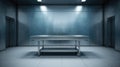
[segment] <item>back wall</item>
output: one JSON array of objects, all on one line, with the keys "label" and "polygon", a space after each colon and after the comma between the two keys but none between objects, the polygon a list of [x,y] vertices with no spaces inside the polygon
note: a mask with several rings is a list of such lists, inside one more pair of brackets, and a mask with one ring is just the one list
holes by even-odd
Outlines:
[{"label": "back wall", "polygon": [[84,35],[89,36],[90,40],[91,41],[89,42],[93,44],[87,44],[88,45],[101,45],[102,43],[102,11],[102,7],[100,6],[79,6],[81,5],[77,6],[42,6],[35,5],[31,6],[19,6],[18,14],[19,26],[19,45],[35,45],[35,43],[31,43],[30,38],[30,36],[35,35]]}]

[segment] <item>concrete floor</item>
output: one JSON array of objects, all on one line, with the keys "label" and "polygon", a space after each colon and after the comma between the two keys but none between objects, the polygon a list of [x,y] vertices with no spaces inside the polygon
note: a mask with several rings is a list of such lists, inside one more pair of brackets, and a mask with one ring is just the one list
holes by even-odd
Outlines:
[{"label": "concrete floor", "polygon": [[0,67],[120,67],[120,52],[118,52],[110,48],[100,47],[81,47],[81,51],[83,54],[83,55],[79,57],[77,56],[38,56],[36,55],[37,49],[37,47],[12,47],[14,48],[10,48],[4,51],[0,52]]}]

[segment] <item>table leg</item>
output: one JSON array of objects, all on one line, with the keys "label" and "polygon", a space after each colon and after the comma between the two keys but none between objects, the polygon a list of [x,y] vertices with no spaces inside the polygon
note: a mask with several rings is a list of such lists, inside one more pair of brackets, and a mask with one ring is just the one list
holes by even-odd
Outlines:
[{"label": "table leg", "polygon": [[38,55],[40,55],[40,41],[38,41]]},{"label": "table leg", "polygon": [[75,40],[75,49],[77,49],[77,40]]},{"label": "table leg", "polygon": [[80,54],[80,41],[78,41],[78,57]]},{"label": "table leg", "polygon": [[42,44],[42,48],[44,48],[45,41],[43,39]]}]

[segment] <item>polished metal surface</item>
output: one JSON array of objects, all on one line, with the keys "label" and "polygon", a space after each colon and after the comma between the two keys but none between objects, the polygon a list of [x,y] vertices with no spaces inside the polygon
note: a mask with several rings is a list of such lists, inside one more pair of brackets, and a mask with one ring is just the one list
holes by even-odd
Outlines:
[{"label": "polished metal surface", "polygon": [[[87,38],[88,40],[88,36],[82,35],[36,35],[29,37],[33,40],[37,41],[38,43],[38,55],[42,54],[40,53],[43,52],[77,52],[77,55],[80,55],[80,40],[82,39],[86,39]],[[45,46],[44,42],[48,40],[71,40],[75,41],[75,43],[74,48],[68,49],[66,50],[65,48],[64,51],[61,47],[60,49],[58,48],[54,49],[56,48],[51,48],[47,49],[43,46]],[[41,43],[42,43],[42,44],[41,45]],[[66,47],[67,47],[67,46],[66,45]],[[74,50],[73,51],[73,49],[74,49]]]},{"label": "polished metal surface", "polygon": [[53,49],[49,48],[45,48],[40,51],[42,52],[77,52],[77,49],[71,48],[51,48]]},{"label": "polished metal surface", "polygon": [[32,38],[30,39],[37,40],[77,40],[84,39],[88,39],[88,36],[82,35],[35,35],[30,37]]}]

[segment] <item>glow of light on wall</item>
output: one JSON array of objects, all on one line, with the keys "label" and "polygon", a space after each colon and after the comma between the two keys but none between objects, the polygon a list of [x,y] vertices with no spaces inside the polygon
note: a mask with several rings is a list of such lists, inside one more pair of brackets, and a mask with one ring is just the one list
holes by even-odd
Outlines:
[{"label": "glow of light on wall", "polygon": [[[46,31],[48,33],[51,32],[51,29],[52,29],[52,32],[60,34],[59,33],[67,33],[68,30],[70,31],[70,30],[73,31],[72,29],[74,28],[74,24],[76,21],[79,21],[77,19],[79,15],[78,14],[76,14],[76,12],[49,12],[47,14],[44,14],[44,18],[47,18],[48,20],[44,20],[44,22],[46,22],[47,25],[46,26],[47,28],[46,28],[47,30]],[[67,18],[68,18],[69,15],[69,20]],[[58,33],[58,32],[60,32]],[[46,15],[46,16],[45,16]],[[67,20],[66,20],[67,19]]]},{"label": "glow of light on wall", "polygon": [[75,11],[82,11],[82,6],[76,6]]},{"label": "glow of light on wall", "polygon": [[47,7],[45,6],[40,6],[40,10],[43,11],[47,11]]},{"label": "glow of light on wall", "polygon": [[37,2],[42,2],[42,0],[37,0]]},{"label": "glow of light on wall", "polygon": [[86,2],[86,0],[81,0],[81,2]]}]

